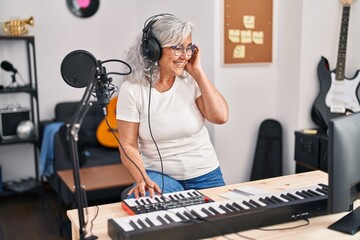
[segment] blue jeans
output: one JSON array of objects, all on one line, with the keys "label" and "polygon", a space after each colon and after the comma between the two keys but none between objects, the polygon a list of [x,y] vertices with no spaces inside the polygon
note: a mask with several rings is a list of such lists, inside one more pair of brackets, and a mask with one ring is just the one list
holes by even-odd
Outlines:
[{"label": "blue jeans", "polygon": [[[184,180],[177,180],[165,174],[164,175],[164,189],[162,189],[162,176],[161,172],[150,170],[146,170],[147,173],[150,179],[156,183],[164,193],[168,193],[187,190],[192,189],[197,189],[195,190],[215,187],[224,186],[225,184],[220,167],[208,173],[198,177],[190,179]],[[134,198],[134,193],[128,197],[129,198]],[[148,192],[146,194],[148,197]]]}]

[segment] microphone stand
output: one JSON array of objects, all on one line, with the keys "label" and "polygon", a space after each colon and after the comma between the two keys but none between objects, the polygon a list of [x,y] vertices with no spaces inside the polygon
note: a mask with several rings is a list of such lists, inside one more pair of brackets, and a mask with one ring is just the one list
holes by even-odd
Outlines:
[{"label": "microphone stand", "polygon": [[83,207],[87,207],[86,192],[80,181],[80,176],[79,169],[80,169],[77,143],[79,139],[78,134],[83,120],[86,114],[91,106],[90,98],[96,84],[96,77],[94,80],[86,89],[79,105],[74,115],[67,125],[67,138],[69,142],[70,151],[73,164],[73,176],[74,180],[75,196],[76,206],[78,211],[79,223],[79,234],[80,240],[88,240],[97,239],[97,237],[92,235],[86,238],[85,239],[86,233],[84,215]]}]

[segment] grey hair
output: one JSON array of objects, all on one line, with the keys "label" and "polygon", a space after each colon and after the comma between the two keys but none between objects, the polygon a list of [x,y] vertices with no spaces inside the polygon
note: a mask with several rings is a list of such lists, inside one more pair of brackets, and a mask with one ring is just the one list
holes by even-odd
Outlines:
[{"label": "grey hair", "polygon": [[[151,81],[153,86],[159,81],[161,69],[156,62],[152,62],[144,58],[141,50],[142,36],[141,32],[136,38],[133,44],[125,53],[125,58],[127,62],[132,68],[132,72],[130,75],[124,76],[124,81],[128,81],[136,83],[140,83],[146,85]],[[152,25],[151,30],[152,36],[156,38],[161,46],[162,47],[166,47],[175,46],[183,43],[193,30],[194,26],[192,22],[172,15],[166,15],[159,18],[156,17],[156,22]]]}]

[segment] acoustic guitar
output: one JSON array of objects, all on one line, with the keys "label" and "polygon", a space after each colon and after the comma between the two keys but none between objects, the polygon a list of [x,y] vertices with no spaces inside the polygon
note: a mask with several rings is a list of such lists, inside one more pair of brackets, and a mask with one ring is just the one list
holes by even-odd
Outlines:
[{"label": "acoustic guitar", "polygon": [[341,0],[343,7],[341,26],[336,69],[330,71],[328,60],[324,57],[321,58],[317,69],[320,82],[320,91],[313,105],[311,115],[314,122],[324,129],[328,128],[328,123],[330,119],[343,115],[349,114],[360,111],[360,102],[357,93],[360,81],[359,70],[356,73],[353,78],[345,78],[345,66],[347,42],[349,20],[350,14],[350,6],[353,0]]},{"label": "acoustic guitar", "polygon": [[107,106],[107,115],[106,117],[109,124],[109,126],[107,125],[105,117],[102,121],[101,121],[97,129],[96,134],[97,139],[100,144],[106,147],[113,148],[118,148],[118,144],[117,139],[119,138],[117,128],[116,118],[116,114],[117,96],[113,98],[112,98]]}]

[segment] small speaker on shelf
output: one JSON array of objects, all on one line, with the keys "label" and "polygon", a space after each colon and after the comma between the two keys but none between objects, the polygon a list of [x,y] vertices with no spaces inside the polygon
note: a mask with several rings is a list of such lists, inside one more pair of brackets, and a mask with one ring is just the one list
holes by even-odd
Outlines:
[{"label": "small speaker on shelf", "polygon": [[26,120],[30,120],[30,114],[29,109],[25,108],[10,108],[5,109],[0,109],[0,135],[3,140],[13,139],[18,138],[17,133],[17,128],[19,123]]}]

